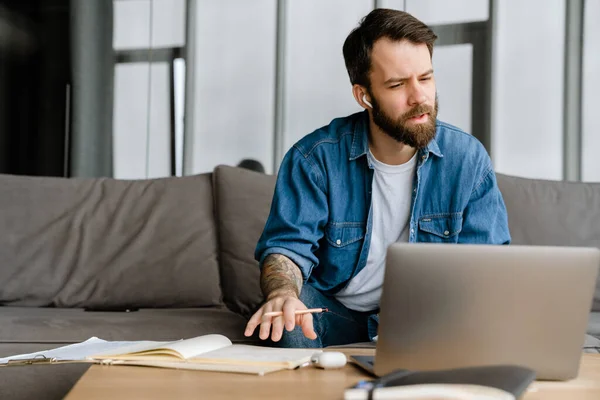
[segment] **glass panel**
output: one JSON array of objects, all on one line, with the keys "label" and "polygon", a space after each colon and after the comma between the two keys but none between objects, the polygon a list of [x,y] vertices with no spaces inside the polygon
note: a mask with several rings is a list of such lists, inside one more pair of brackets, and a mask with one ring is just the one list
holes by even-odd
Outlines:
[{"label": "glass panel", "polygon": [[497,172],[532,178],[562,179],[563,145],[563,107],[565,0],[531,0],[526,7],[515,7],[514,3],[507,1],[497,1],[496,30],[494,48],[492,101],[493,107],[492,134],[492,150]]},{"label": "glass panel", "polygon": [[[177,47],[185,45],[185,21],[186,5],[185,0],[114,0],[114,46],[116,50],[143,48],[148,48],[152,38],[152,47]],[[150,38],[149,26],[152,26],[152,37]],[[106,0],[93,0],[97,2]]]},{"label": "glass panel", "polygon": [[186,25],[185,20],[186,5],[185,0],[153,0],[152,19],[153,34],[152,35],[152,47],[176,47],[185,45],[185,29]]},{"label": "glass panel", "polygon": [[115,76],[115,95],[113,127],[114,131],[113,148],[114,177],[124,179],[139,179],[149,177],[161,177],[170,175],[170,126],[169,69],[166,63],[155,64],[149,69],[148,63],[132,63],[116,65]]},{"label": "glass panel", "polygon": [[113,42],[115,50],[138,48],[148,48],[150,44],[150,0],[114,0],[114,27]]},{"label": "glass panel", "polygon": [[591,181],[600,182],[600,158],[598,154],[600,151],[600,135],[598,132],[598,126],[596,113],[600,108],[600,100],[598,96],[600,92],[600,52],[598,52],[598,43],[600,43],[600,24],[596,23],[596,18],[600,13],[600,0],[586,0],[585,5],[583,64],[583,124],[582,128],[583,132],[582,145],[583,152],[582,169],[582,179],[585,181]]},{"label": "glass panel", "polygon": [[276,2],[269,0],[223,0],[219,1],[205,0],[198,3],[196,18],[196,64],[194,68],[194,113],[192,170],[185,173],[210,172],[218,164],[237,165],[242,159],[252,158],[261,162],[267,171],[271,172],[273,161],[273,145],[276,19]]},{"label": "glass panel", "polygon": [[[406,0],[406,11],[412,14],[427,24],[434,25],[480,21],[486,21],[489,17],[489,1],[487,0]],[[512,8],[519,9],[518,5],[512,2]]]},{"label": "glass panel", "polygon": [[285,69],[284,126],[284,144],[286,151],[298,140],[307,134],[328,123],[334,118],[348,115],[361,109],[353,98],[349,78],[346,70],[342,53],[343,42],[352,29],[358,24],[359,20],[371,11],[373,2],[368,0],[331,0],[327,1],[317,0],[287,1],[288,8],[286,26],[287,32]]},{"label": "glass panel", "polygon": [[133,63],[116,65],[115,70],[114,88],[113,141],[114,178],[131,179],[142,178],[146,176],[146,163],[148,112],[147,98],[148,94],[148,63]]},{"label": "glass panel", "polygon": [[[184,87],[184,67],[178,66],[177,83],[180,91],[170,87],[172,81],[169,60],[155,60],[151,63],[118,64],[115,71],[115,85],[113,161],[115,178],[144,178],[169,176],[171,172],[171,95],[172,91],[179,95],[177,102],[182,103]],[[185,45],[185,18],[186,4],[185,0],[114,0],[114,47],[127,56],[140,53],[127,53],[127,50],[147,51],[152,59],[152,49],[164,47],[177,47]],[[181,175],[181,157],[183,141],[180,137],[176,142],[179,146],[179,156],[176,160],[176,168]],[[180,107],[178,117],[180,122],[177,126],[182,133],[183,114]]]},{"label": "glass panel", "polygon": [[171,158],[171,116],[170,112],[171,102],[171,94],[169,89],[170,83],[170,75],[171,71],[168,63],[154,63],[151,67],[150,86],[149,123],[148,170],[148,178],[171,176],[170,162]]},{"label": "glass panel", "polygon": [[436,84],[439,100],[439,110],[438,119],[456,126],[471,134],[472,79],[472,56],[473,50],[472,45],[468,44],[458,45],[436,47],[434,52],[433,63],[435,74]]},{"label": "glass panel", "polygon": [[382,8],[387,8],[399,10],[403,10],[405,9],[405,5],[407,0],[379,0],[379,7]]}]

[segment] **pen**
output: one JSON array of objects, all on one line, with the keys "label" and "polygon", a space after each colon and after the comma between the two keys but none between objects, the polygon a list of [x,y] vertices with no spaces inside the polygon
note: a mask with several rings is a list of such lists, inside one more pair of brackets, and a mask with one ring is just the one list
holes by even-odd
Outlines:
[{"label": "pen", "polygon": [[[299,315],[311,313],[317,313],[328,312],[328,308],[314,308],[312,309],[296,310],[294,315]],[[284,312],[280,311],[275,311],[277,312],[270,312],[263,314],[263,316],[268,317],[282,316]]]}]

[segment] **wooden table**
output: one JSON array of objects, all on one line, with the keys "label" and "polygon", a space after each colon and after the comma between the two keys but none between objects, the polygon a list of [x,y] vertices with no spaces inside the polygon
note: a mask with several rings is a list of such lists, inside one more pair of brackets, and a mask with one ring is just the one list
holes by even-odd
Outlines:
[{"label": "wooden table", "polygon": [[[207,398],[216,400],[221,399],[279,399],[296,398],[312,400],[321,399],[342,399],[345,389],[364,379],[370,378],[357,367],[351,364],[340,370],[321,370],[311,367],[305,367],[298,370],[276,372],[262,376],[196,371],[175,370],[155,368],[93,365],[82,377],[66,397],[67,400],[90,399],[164,399],[168,398],[187,399]],[[526,400],[553,400],[557,399],[582,400],[600,400],[600,354],[583,354],[578,378],[567,382],[533,382],[524,398]],[[337,349],[347,354],[364,355],[375,354],[373,349]]]}]

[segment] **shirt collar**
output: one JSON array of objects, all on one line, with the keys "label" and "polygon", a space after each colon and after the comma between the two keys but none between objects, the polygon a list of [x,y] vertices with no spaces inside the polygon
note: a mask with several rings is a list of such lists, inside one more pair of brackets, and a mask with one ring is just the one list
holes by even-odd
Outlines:
[{"label": "shirt collar", "polygon": [[[352,144],[349,161],[353,161],[362,156],[365,156],[369,150],[368,143],[369,119],[368,113],[365,109],[360,117],[354,127]],[[424,154],[431,153],[441,158],[443,155],[435,138],[430,141],[430,142],[425,149],[419,151]],[[440,127],[437,124],[436,129],[436,137],[438,136]]]}]

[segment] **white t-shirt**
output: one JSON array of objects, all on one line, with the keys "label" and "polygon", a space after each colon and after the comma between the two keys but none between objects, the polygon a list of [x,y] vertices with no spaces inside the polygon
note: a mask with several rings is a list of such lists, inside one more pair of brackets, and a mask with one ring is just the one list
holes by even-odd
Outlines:
[{"label": "white t-shirt", "polygon": [[369,252],[366,265],[336,297],[340,302],[348,308],[359,311],[368,311],[376,309],[379,305],[384,277],[385,258],[389,245],[395,242],[402,241],[407,242],[409,234],[409,224],[414,174],[417,162],[416,154],[407,162],[400,165],[388,165],[376,160],[369,150],[368,157],[374,168],[374,174],[372,188],[372,233]]}]

